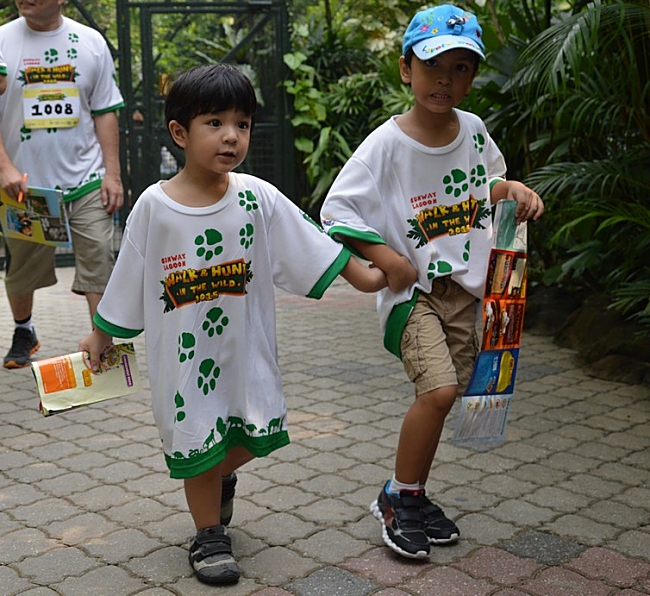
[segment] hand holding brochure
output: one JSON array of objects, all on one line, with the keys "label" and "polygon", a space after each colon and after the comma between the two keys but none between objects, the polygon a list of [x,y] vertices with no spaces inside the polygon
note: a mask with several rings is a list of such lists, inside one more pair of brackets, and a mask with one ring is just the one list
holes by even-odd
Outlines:
[{"label": "hand holding brochure", "polygon": [[92,373],[86,352],[78,352],[34,362],[31,366],[37,384],[40,397],[39,409],[45,417],[70,409],[141,391],[141,382],[134,347],[131,342],[110,346],[102,355],[100,361],[100,372]]},{"label": "hand holding brochure", "polygon": [[66,212],[63,206],[62,191],[55,189],[35,187],[28,187],[28,196],[22,201],[15,201],[0,188],[0,220],[2,224],[2,231],[7,237],[46,245],[68,248],[72,246],[70,231]]}]

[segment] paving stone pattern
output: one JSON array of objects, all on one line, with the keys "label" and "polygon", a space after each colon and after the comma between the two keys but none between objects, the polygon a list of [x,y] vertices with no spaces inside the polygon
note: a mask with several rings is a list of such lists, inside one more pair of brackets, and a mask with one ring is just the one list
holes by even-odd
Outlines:
[{"label": "paving stone pattern", "polygon": [[[379,526],[367,509],[392,471],[395,445],[402,417],[412,398],[412,389],[398,361],[381,347],[373,296],[359,294],[340,280],[318,301],[278,294],[279,352],[289,407],[291,445],[241,469],[231,533],[243,576],[236,586],[221,588],[202,585],[191,576],[186,549],[193,530],[180,482],[169,479],[151,414],[143,338],[136,339],[144,385],[143,393],[44,418],[37,411],[36,387],[30,369],[0,372],[0,596],[201,596],[205,594],[272,596],[637,596],[650,593],[650,396],[647,389],[592,379],[574,365],[572,351],[556,347],[547,337],[524,334],[517,387],[504,443],[487,451],[450,445],[456,411],[452,411],[427,489],[461,528],[461,540],[453,546],[435,547],[428,562],[400,559],[382,544]],[[85,301],[69,292],[72,270],[62,268],[58,285],[37,292],[35,314],[42,358],[73,352],[89,325]],[[0,336],[7,351],[13,327],[5,298],[0,301]]]}]

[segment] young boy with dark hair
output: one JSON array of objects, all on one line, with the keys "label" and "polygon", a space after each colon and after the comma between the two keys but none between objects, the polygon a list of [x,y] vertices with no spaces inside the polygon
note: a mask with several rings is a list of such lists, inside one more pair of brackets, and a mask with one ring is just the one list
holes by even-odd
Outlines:
[{"label": "young boy with dark hair", "polygon": [[517,221],[540,218],[545,206],[538,195],[523,184],[505,179],[506,167],[502,155],[479,117],[456,108],[470,91],[480,59],[485,58],[482,31],[474,15],[453,5],[440,5],[416,13],[403,38],[403,54],[399,60],[401,80],[412,88],[415,104],[407,113],[392,117],[364,140],[335,179],[322,208],[321,219],[326,231],[384,270],[389,286],[378,294],[378,309],[385,347],[403,360],[406,373],[415,386],[415,397],[401,425],[393,477],[382,488],[370,509],[382,525],[383,541],[397,553],[410,558],[427,558],[431,545],[457,541],[461,532],[426,495],[425,488],[447,415],[469,380],[478,347],[475,325],[476,300],[482,298],[492,237],[491,206],[501,199],[515,199]]},{"label": "young boy with dark hair", "polygon": [[225,527],[231,519],[236,469],[256,457],[262,457],[289,443],[285,402],[278,363],[275,327],[275,288],[318,299],[339,274],[361,291],[374,292],[385,286],[385,275],[378,269],[361,265],[346,249],[331,239],[274,186],[254,176],[233,172],[246,158],[257,105],[251,81],[234,65],[222,64],[198,67],[181,75],[171,86],[164,110],[171,138],[185,152],[185,167],[170,180],[157,182],[142,193],[129,216],[116,266],[94,318],[95,330],[78,345],[89,353],[91,365],[96,371],[100,354],[110,345],[113,337],[130,338],[146,330],[146,351],[154,415],[171,477],[183,479],[186,498],[197,532],[190,546],[189,561],[199,581],[216,584],[234,583],[239,579],[239,571]]}]

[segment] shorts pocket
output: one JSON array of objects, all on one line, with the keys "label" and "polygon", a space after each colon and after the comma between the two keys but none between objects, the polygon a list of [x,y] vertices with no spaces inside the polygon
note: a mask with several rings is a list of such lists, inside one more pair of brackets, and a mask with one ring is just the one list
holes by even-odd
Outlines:
[{"label": "shorts pocket", "polygon": [[419,322],[409,322],[404,330],[401,341],[401,348],[402,360],[405,371],[410,381],[414,382],[418,377],[426,371],[427,365],[423,355],[418,337],[418,332]]}]

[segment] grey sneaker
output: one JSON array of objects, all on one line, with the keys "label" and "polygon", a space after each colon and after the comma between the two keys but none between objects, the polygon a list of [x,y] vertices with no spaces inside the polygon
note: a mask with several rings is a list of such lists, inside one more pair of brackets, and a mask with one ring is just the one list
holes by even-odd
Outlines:
[{"label": "grey sneaker", "polygon": [[231,472],[228,476],[224,476],[221,480],[222,484],[222,491],[220,515],[221,525],[228,526],[233,516],[235,489],[237,481],[237,476],[235,472]]},{"label": "grey sneaker", "polygon": [[219,525],[206,528],[198,531],[190,546],[189,553],[189,561],[199,581],[210,584],[230,584],[235,583],[239,580],[240,574],[238,565],[233,556],[230,538],[227,534],[224,525]]},{"label": "grey sneaker", "polygon": [[29,366],[31,362],[31,356],[39,349],[40,345],[35,333],[27,329],[23,328],[17,327],[14,332],[11,348],[4,359],[4,367],[9,369],[22,368]]}]

